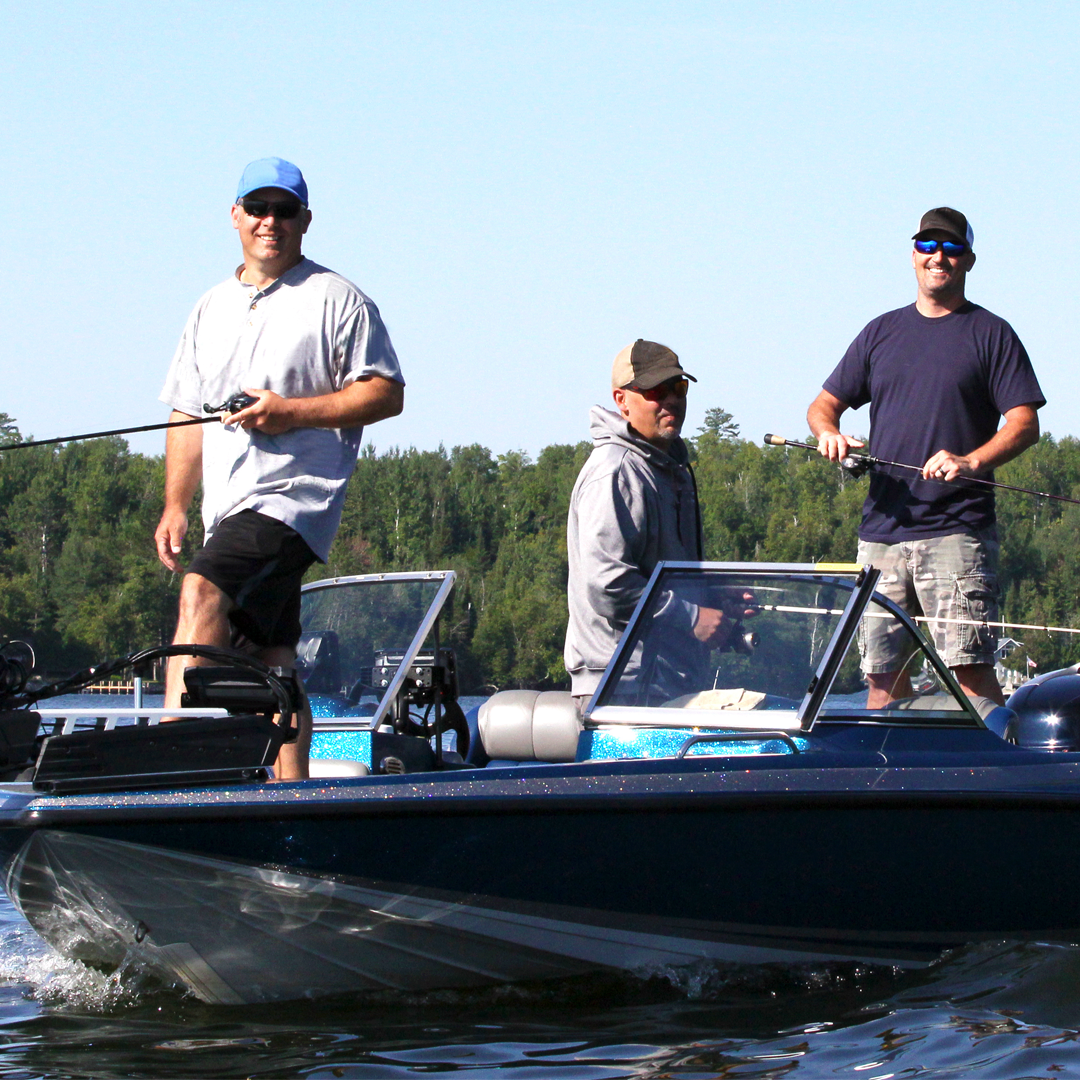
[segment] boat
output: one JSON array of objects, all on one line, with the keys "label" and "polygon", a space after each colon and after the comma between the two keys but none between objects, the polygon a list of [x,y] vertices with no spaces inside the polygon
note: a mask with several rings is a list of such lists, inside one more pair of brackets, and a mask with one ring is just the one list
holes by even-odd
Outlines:
[{"label": "boat", "polygon": [[[213,1004],[253,1003],[374,990],[414,991],[566,977],[597,970],[654,971],[699,964],[830,963],[923,966],[957,945],[994,940],[1080,942],[1080,755],[1072,745],[1024,744],[1047,716],[968,699],[911,618],[875,591],[877,570],[843,564],[665,563],[657,567],[583,717],[567,693],[508,689],[464,714],[442,622],[454,584],[453,571],[332,578],[305,586],[298,665],[315,716],[309,780],[275,781],[271,769],[301,692],[289,674],[222,651],[205,650],[208,666],[189,669],[182,720],[164,723],[165,709],[48,708],[49,692],[70,692],[78,679],[33,692],[3,670],[0,850],[5,891],[38,933],[61,953],[107,970],[136,966]],[[855,642],[861,627],[885,619],[909,671],[934,674],[925,692],[869,709]],[[158,661],[169,649],[152,649],[82,674],[94,681]],[[725,631],[705,645],[690,630],[699,606],[725,611]]]}]

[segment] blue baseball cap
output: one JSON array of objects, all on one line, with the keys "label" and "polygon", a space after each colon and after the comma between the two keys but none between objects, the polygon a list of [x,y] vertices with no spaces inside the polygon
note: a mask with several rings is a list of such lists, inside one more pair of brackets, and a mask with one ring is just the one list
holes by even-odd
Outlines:
[{"label": "blue baseball cap", "polygon": [[304,206],[308,206],[308,189],[300,169],[292,163],[278,157],[270,157],[251,162],[244,170],[237,191],[236,201],[238,202],[253,191],[268,187],[278,188],[294,194]]}]

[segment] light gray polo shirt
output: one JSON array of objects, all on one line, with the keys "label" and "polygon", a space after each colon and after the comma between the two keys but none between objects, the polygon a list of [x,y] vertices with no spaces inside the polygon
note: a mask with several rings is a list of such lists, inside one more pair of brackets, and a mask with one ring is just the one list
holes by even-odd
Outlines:
[{"label": "light gray polo shirt", "polygon": [[[241,282],[236,274],[203,295],[188,320],[170,368],[160,399],[177,411],[202,417],[204,402],[216,406],[243,388],[269,389],[284,397],[312,397],[339,391],[363,376],[378,375],[404,384],[396,354],[374,303],[346,279],[306,258],[263,290]],[[321,561],[325,561],[340,522],[347,482],[355,466],[364,427],[341,429],[299,428],[277,436],[209,423],[203,427],[203,518],[207,539],[223,518],[250,508],[288,524],[301,535]]]}]

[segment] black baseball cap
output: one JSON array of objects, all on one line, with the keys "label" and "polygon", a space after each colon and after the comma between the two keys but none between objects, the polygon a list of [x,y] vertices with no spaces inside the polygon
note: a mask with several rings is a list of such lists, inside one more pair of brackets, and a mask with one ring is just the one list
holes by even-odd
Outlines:
[{"label": "black baseball cap", "polygon": [[682,369],[677,355],[670,348],[658,343],[639,339],[622,350],[615,359],[612,371],[612,389],[631,387],[646,390],[651,389],[674,377],[683,377],[696,382],[694,377]]},{"label": "black baseball cap", "polygon": [[915,240],[925,238],[925,234],[932,231],[941,231],[950,234],[959,243],[966,244],[969,249],[973,247],[973,230],[965,215],[951,207],[938,207],[928,211],[922,216],[918,232],[911,238]]}]

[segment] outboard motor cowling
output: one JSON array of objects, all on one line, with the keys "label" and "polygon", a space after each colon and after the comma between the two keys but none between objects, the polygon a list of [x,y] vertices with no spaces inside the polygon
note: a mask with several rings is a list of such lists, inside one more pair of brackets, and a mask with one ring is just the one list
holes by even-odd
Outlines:
[{"label": "outboard motor cowling", "polygon": [[1076,666],[1044,674],[1023,684],[1008,700],[1008,705],[1017,715],[1009,724],[1005,733],[1005,739],[1024,749],[1069,752],[1080,752],[1080,674]]}]

